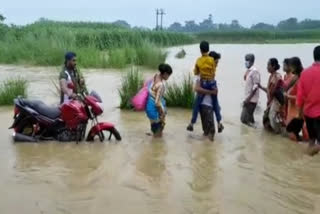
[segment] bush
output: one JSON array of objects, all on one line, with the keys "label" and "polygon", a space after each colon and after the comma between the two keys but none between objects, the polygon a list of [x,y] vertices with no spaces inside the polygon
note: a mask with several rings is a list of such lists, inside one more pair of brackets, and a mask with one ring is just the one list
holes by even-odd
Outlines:
[{"label": "bush", "polygon": [[13,100],[19,96],[26,97],[27,97],[27,81],[20,78],[16,78],[18,79],[10,79],[3,82],[0,86],[0,105],[11,105],[13,104]]},{"label": "bush", "polygon": [[168,107],[192,108],[195,97],[195,94],[193,88],[193,83],[191,75],[189,75],[184,77],[183,81],[180,83],[173,83],[168,85],[166,92],[165,97],[167,104]]},{"label": "bush", "polygon": [[120,89],[118,91],[120,98],[120,108],[123,109],[130,109],[132,108],[131,104],[131,100],[143,86],[143,77],[140,71],[136,68],[130,68],[132,69],[123,76]]}]

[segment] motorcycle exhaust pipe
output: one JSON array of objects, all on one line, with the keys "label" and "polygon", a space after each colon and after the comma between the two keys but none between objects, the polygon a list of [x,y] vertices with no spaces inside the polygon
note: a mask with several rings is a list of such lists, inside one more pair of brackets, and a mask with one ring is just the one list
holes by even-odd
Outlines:
[{"label": "motorcycle exhaust pipe", "polygon": [[13,137],[14,142],[37,142],[36,138],[25,135],[19,133],[15,133],[14,132]]}]

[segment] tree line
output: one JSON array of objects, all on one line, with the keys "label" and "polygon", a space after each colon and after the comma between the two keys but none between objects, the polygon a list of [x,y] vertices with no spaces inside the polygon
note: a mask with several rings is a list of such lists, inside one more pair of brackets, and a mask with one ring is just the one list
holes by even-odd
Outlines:
[{"label": "tree line", "polygon": [[[239,31],[243,30],[278,31],[288,31],[305,30],[309,30],[320,29],[320,20],[307,19],[300,21],[296,18],[289,18],[285,20],[281,21],[276,25],[274,25],[262,22],[255,24],[248,28],[242,26],[238,20],[232,20],[231,23],[214,23],[212,14],[199,23],[197,23],[193,20],[189,20],[182,24],[178,22],[175,22],[168,27],[163,30],[174,32],[185,32],[189,33],[198,32],[224,31]],[[127,22],[123,20],[117,20],[117,21],[109,23],[110,24],[128,29],[132,29],[147,30],[147,28],[141,27],[133,27]],[[37,22],[43,23],[51,21],[44,18],[40,18]],[[4,16],[0,14],[0,26],[4,22],[5,18]]]},{"label": "tree line", "polygon": [[275,30],[282,31],[288,31],[305,30],[320,29],[320,20],[307,19],[300,21],[296,18],[291,18],[281,21],[276,25],[261,22],[253,25],[251,27],[247,28],[241,25],[238,20],[232,20],[231,23],[214,23],[211,13],[208,18],[204,19],[201,23],[197,23],[193,20],[185,21],[185,23],[183,24],[176,22],[170,25],[167,29],[168,31],[179,32],[199,32],[222,31],[229,31],[246,30],[277,31]]}]

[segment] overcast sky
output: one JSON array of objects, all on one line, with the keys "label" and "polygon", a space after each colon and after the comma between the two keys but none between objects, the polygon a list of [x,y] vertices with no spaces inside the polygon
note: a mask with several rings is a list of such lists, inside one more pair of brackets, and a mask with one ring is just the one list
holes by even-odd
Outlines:
[{"label": "overcast sky", "polygon": [[310,18],[315,19],[320,19],[320,0],[223,0],[160,0],[156,1],[152,0],[1,0],[0,7],[0,13],[7,17],[6,23],[23,24],[30,23],[43,17],[55,20],[63,20],[100,21],[109,22],[121,19],[128,21],[131,25],[153,27],[155,26],[155,8],[164,8],[167,13],[164,18],[165,27],[176,21],[183,23],[186,20],[195,20],[198,22],[207,17],[209,13],[213,14],[214,22],[227,23],[234,19],[238,19],[242,25],[250,26],[259,22],[265,22],[275,24],[279,21],[291,17],[296,17],[300,19]]}]

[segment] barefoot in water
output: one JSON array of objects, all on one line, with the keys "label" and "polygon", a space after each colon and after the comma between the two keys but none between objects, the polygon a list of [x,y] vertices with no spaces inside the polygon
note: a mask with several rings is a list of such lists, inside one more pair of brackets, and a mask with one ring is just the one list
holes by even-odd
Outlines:
[{"label": "barefoot in water", "polygon": [[193,124],[190,123],[187,127],[187,131],[193,132],[194,131]]},{"label": "barefoot in water", "polygon": [[307,151],[310,156],[313,156],[319,153],[320,151],[320,145],[318,144],[313,144],[315,145],[311,145],[308,147],[308,151]]},{"label": "barefoot in water", "polygon": [[224,127],[222,123],[219,123],[218,126],[218,133],[222,133],[224,129]]},{"label": "barefoot in water", "polygon": [[214,142],[214,134],[209,134],[208,137],[210,141]]}]

